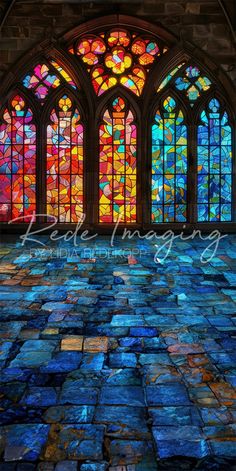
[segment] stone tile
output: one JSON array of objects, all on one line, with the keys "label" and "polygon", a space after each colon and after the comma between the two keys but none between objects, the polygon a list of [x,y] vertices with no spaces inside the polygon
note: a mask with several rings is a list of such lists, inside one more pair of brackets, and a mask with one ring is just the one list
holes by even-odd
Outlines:
[{"label": "stone tile", "polygon": [[121,368],[128,367],[132,368],[136,366],[137,362],[137,359],[135,354],[133,353],[111,353],[109,356],[109,366],[112,368]]},{"label": "stone tile", "polygon": [[148,410],[150,416],[152,420],[152,424],[155,426],[157,425],[161,426],[192,425],[203,425],[204,419],[202,420],[197,408],[193,406],[177,406],[179,407],[171,406],[166,407],[162,407],[150,408]]},{"label": "stone tile", "polygon": [[152,444],[148,442],[142,441],[128,440],[130,441],[124,440],[113,440],[110,445],[110,453],[111,457],[112,465],[122,465],[126,464],[128,465],[135,464],[135,465],[141,462],[143,458],[149,456],[147,455],[153,454]]},{"label": "stone tile", "polygon": [[213,392],[222,405],[229,406],[231,406],[236,405],[236,391],[227,383],[224,382],[220,383],[210,383],[210,387]]},{"label": "stone tile", "polygon": [[146,390],[147,396],[147,402],[149,406],[169,406],[167,405],[173,406],[177,405],[182,406],[191,404],[188,396],[186,387],[180,383],[167,383],[164,385],[147,386]]},{"label": "stone tile", "polygon": [[84,339],[84,343],[83,350],[86,352],[92,352],[94,353],[99,352],[107,352],[108,348],[108,338],[106,337],[88,337]]},{"label": "stone tile", "polygon": [[157,329],[154,327],[155,328],[149,327],[131,327],[130,330],[130,336],[137,337],[156,337],[158,333]]},{"label": "stone tile", "polygon": [[75,461],[90,460],[103,460],[102,445],[105,428],[101,425],[83,424],[82,425],[74,424],[70,425],[52,425],[50,431],[49,439],[46,447],[44,453],[45,458],[55,462],[67,460]]},{"label": "stone tile", "polygon": [[61,350],[64,351],[81,351],[83,346],[83,337],[81,336],[74,336],[70,335],[72,336],[67,336],[61,340]]},{"label": "stone tile", "polygon": [[[229,440],[225,441],[217,440],[209,440],[209,444],[211,447],[213,455],[220,456],[232,457],[236,460],[235,440]],[[227,469],[229,469],[228,467],[227,465]]]},{"label": "stone tile", "polygon": [[60,351],[62,352],[55,353],[53,357],[50,361],[45,362],[45,365],[41,366],[40,371],[43,373],[58,373],[69,372],[77,369],[78,368],[82,358],[82,354],[77,352],[78,351]]},{"label": "stone tile", "polygon": [[205,425],[216,425],[229,424],[234,422],[234,419],[231,412],[227,407],[223,406],[221,407],[215,408],[209,407],[211,408],[199,408],[199,411],[201,415],[203,421]]},{"label": "stone tile", "polygon": [[148,353],[143,353],[145,354],[141,354],[139,358],[139,363],[142,365],[147,365],[149,364],[154,365],[158,364],[163,365],[171,365],[173,364],[168,354],[164,353],[154,353],[156,354]]},{"label": "stone tile", "polygon": [[89,353],[85,353],[82,358],[82,362],[80,367],[81,371],[95,371],[93,372],[101,371],[103,367],[105,359],[104,353],[99,353],[95,354]]},{"label": "stone tile", "polygon": [[43,424],[18,424],[6,427],[3,431],[5,437],[6,443],[4,455],[4,459],[7,461],[15,461],[24,459],[30,461],[35,461],[38,459],[42,449],[46,442],[48,435],[50,426]]},{"label": "stone tile", "polygon": [[64,312],[69,311],[73,309],[73,305],[54,301],[56,302],[48,302],[44,304],[43,305],[41,309],[45,311],[50,311],[48,312],[57,311]]},{"label": "stone tile", "polygon": [[116,386],[116,388],[108,386],[104,386],[101,391],[100,403],[110,405],[124,405],[128,404],[131,406],[145,406],[143,391],[141,387],[133,386],[123,387],[125,386]]},{"label": "stone tile", "polygon": [[120,385],[141,386],[142,380],[140,375],[138,369],[129,368],[126,368],[122,369],[118,369],[110,370],[109,374],[106,379],[106,384],[109,385],[113,385],[115,388],[115,385]]},{"label": "stone tile", "polygon": [[46,411],[44,415],[44,419],[46,423],[64,423],[68,424],[73,423],[91,423],[94,415],[95,407],[91,406],[84,405],[82,406],[61,406],[51,407]]},{"label": "stone tile", "polygon": [[163,458],[167,458],[174,455],[181,456],[186,456],[198,458],[202,458],[210,453],[208,445],[201,432],[199,428],[194,426],[183,426],[178,427],[153,427],[153,433],[154,439],[156,443],[158,456],[162,459]]},{"label": "stone tile", "polygon": [[146,424],[145,411],[144,407],[118,406],[97,406],[95,414],[95,423],[102,423],[107,425],[106,430],[106,434],[110,436],[122,438],[143,439],[141,437],[150,438],[150,434]]},{"label": "stone tile", "polygon": [[43,351],[42,352],[38,351],[31,351],[29,352],[25,351],[21,351],[17,356],[10,364],[10,367],[32,368],[36,368],[39,367],[47,362],[51,360],[51,352]]},{"label": "stone tile", "polygon": [[50,387],[30,387],[24,395],[25,396],[21,399],[20,403],[27,406],[37,407],[38,406],[43,406],[43,407],[55,405],[57,401],[57,394],[54,388]]},{"label": "stone tile", "polygon": [[138,315],[134,316],[128,315],[114,315],[111,322],[111,326],[126,326],[128,327],[133,326],[137,326],[144,325],[144,321],[143,317]]},{"label": "stone tile", "polygon": [[22,329],[19,335],[19,338],[23,340],[30,339],[38,339],[40,335],[40,330],[38,329]]},{"label": "stone tile", "polygon": [[86,388],[81,387],[80,383],[78,384],[76,380],[68,380],[63,384],[61,394],[59,399],[59,403],[63,405],[64,404],[69,404],[88,405],[92,405],[97,403],[98,394],[98,390],[94,388]]},{"label": "stone tile", "polygon": [[182,378],[180,373],[175,366],[162,366],[159,364],[147,364],[149,365],[145,365],[142,369],[142,373],[145,385],[150,385],[152,386],[156,384],[163,384],[175,382],[180,382]]}]

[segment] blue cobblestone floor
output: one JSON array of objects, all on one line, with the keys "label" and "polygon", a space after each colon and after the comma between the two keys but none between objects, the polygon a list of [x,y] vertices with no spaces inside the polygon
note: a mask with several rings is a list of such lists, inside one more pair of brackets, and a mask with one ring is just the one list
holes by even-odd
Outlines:
[{"label": "blue cobblestone floor", "polygon": [[154,263],[155,243],[136,239],[124,243],[116,236],[114,248],[109,247],[109,237],[99,237],[96,241],[80,242],[75,250],[71,243],[48,241],[47,237],[40,237],[45,247],[33,244],[22,247],[18,238],[9,237],[2,241],[0,252],[0,321],[1,343],[0,352],[1,374],[1,446],[0,471],[96,471],[215,470],[235,470],[236,448],[236,400],[235,387],[236,351],[236,236],[229,236],[220,242],[217,252],[207,264],[200,263],[200,255],[209,243],[196,239],[192,241],[176,241],[167,260]]}]

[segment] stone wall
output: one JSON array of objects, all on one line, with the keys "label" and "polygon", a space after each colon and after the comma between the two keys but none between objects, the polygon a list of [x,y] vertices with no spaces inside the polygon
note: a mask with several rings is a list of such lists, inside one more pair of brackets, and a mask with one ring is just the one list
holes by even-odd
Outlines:
[{"label": "stone wall", "polygon": [[[176,35],[180,41],[190,41],[210,55],[213,60],[224,68],[236,85],[236,45],[224,14],[217,0],[130,0],[126,1],[122,0],[93,1],[83,0],[16,0],[2,28],[0,40],[0,76],[4,76],[7,72],[23,54],[45,38],[59,36],[82,22],[105,14],[118,13],[133,15],[162,25]],[[236,8],[235,0],[224,0],[229,15],[235,28]],[[11,0],[0,0],[0,14],[2,18]]]}]

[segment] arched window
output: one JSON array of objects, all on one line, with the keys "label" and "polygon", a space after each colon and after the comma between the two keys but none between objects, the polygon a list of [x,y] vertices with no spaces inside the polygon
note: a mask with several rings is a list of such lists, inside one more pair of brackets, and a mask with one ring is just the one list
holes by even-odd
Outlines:
[{"label": "arched window", "polygon": [[187,172],[188,168],[187,155],[187,129],[184,123],[184,117],[182,112],[178,107],[175,99],[169,96],[164,100],[162,108],[155,113],[155,120],[152,129],[152,222],[156,223],[169,222],[186,222],[187,218]]},{"label": "arched window", "polygon": [[139,228],[157,229],[192,227],[197,225],[210,230],[217,223],[224,227],[235,221],[235,181],[234,110],[232,96],[233,88],[227,75],[217,67],[199,50],[196,59],[189,48],[181,50],[181,46],[170,33],[161,28],[133,18],[117,15],[91,21],[64,35],[59,42],[53,42],[44,53],[39,47],[17,66],[19,73],[16,84],[12,73],[0,87],[2,105],[0,112],[0,220],[2,224],[22,216],[18,221],[26,223],[31,213],[36,212],[35,221],[42,225],[56,219],[61,226],[75,224],[85,219],[87,225],[101,231],[112,230],[117,222]]},{"label": "arched window", "polygon": [[103,122],[100,126],[99,133],[99,142],[100,146],[99,161],[99,185],[100,189],[99,200],[99,221],[109,223],[120,221],[125,223],[136,222],[136,134],[137,132],[133,114],[129,107],[123,98],[117,97],[112,102],[110,107],[105,112],[103,118]]},{"label": "arched window", "polygon": [[231,221],[232,217],[232,135],[227,113],[222,109],[218,100],[214,98],[209,101],[207,107],[202,112],[200,118],[202,123],[198,125],[197,141],[198,171],[198,194],[197,198],[198,204],[198,222]]},{"label": "arched window", "polygon": [[7,221],[17,218],[16,222],[25,222],[22,217],[33,214],[36,209],[36,127],[34,123],[32,110],[29,108],[24,98],[18,94],[12,98],[8,108],[5,109],[3,115],[3,123],[0,127],[0,221]]},{"label": "arched window", "polygon": [[57,108],[53,109],[50,115],[50,123],[47,127],[47,215],[56,217],[59,222],[76,222],[81,219],[83,211],[83,126],[80,121],[80,115],[78,109],[73,107],[71,99],[67,95],[63,95],[58,102]]}]

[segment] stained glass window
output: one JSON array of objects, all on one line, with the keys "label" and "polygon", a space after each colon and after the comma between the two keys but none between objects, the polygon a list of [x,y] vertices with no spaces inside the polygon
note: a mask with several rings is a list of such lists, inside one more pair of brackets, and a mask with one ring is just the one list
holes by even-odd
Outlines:
[{"label": "stained glass window", "polygon": [[188,166],[187,157],[187,130],[182,111],[178,109],[176,102],[172,97],[168,97],[164,101],[162,109],[157,111],[155,117],[155,121],[152,127],[152,222],[156,223],[169,222],[185,222],[187,218],[187,170]]},{"label": "stained glass window", "polygon": [[119,221],[127,223],[136,222],[136,126],[134,123],[134,117],[132,112],[123,98],[118,97],[113,100],[111,106],[105,112],[103,118],[103,122],[100,126],[99,133],[100,150],[99,159],[99,221],[105,223],[110,223]]},{"label": "stained glass window", "polygon": [[197,147],[198,161],[198,222],[231,221],[232,205],[232,143],[231,128],[228,122],[228,117],[226,112],[222,110],[219,101],[215,98],[210,100],[208,107],[201,114],[201,123],[198,127]]},{"label": "stained glass window", "polygon": [[50,117],[51,122],[47,128],[47,214],[55,216],[59,222],[77,222],[81,219],[83,211],[83,127],[78,109],[74,108],[71,100],[66,94],[59,100],[57,108],[52,109]]},{"label": "stained glass window", "polygon": [[[36,128],[33,122],[33,112],[28,108],[24,98],[17,94],[11,101],[10,107],[4,110],[3,117],[3,122],[0,127],[0,220],[5,222],[23,216],[31,215],[36,208]],[[27,218],[23,218],[15,222],[26,222]]]},{"label": "stained glass window", "polygon": [[106,33],[103,32],[97,35],[84,36],[69,48],[70,53],[77,55],[82,61],[90,75],[95,92],[99,96],[115,85],[120,84],[125,87],[138,96],[141,95],[146,81],[146,77],[152,65],[161,55],[167,51],[167,47],[164,47],[159,40],[157,45],[156,39],[135,33],[130,33],[125,30],[111,30]]},{"label": "stained glass window", "polygon": [[158,87],[157,92],[159,92],[167,86],[167,84],[172,84],[175,88],[186,96],[189,101],[191,107],[193,107],[195,103],[202,93],[210,89],[212,84],[209,78],[203,74],[197,66],[193,65],[184,66],[184,62],[178,65],[169,72]]}]

